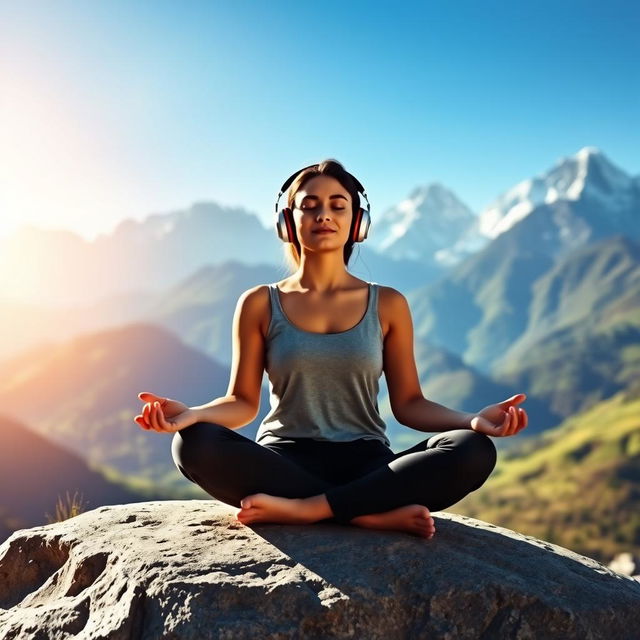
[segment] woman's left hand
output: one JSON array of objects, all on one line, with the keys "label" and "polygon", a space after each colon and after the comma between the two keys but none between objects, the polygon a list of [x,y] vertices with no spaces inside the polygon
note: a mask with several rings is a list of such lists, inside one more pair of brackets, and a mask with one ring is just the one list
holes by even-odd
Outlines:
[{"label": "woman's left hand", "polygon": [[521,393],[515,395],[504,401],[496,404],[489,405],[473,416],[470,423],[472,430],[492,436],[506,437],[515,435],[527,426],[528,422],[528,418],[525,410],[514,406],[526,400],[526,394]]}]

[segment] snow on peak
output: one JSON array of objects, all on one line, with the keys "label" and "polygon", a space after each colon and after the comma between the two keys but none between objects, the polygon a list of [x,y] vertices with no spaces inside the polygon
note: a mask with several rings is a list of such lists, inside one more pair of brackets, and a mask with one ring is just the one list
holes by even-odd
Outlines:
[{"label": "snow on peak", "polygon": [[453,192],[437,181],[414,189],[408,197],[384,212],[372,227],[371,241],[379,251],[385,251],[394,256],[424,255],[450,245],[476,220],[473,212],[457,198]]},{"label": "snow on peak", "polygon": [[609,209],[617,209],[626,205],[632,191],[632,179],[623,171],[613,165],[596,146],[585,146],[572,156],[560,158],[556,165],[544,174],[522,181],[501,195],[482,211],[479,217],[478,226],[480,233],[488,238],[494,238],[506,231],[540,205],[553,203],[559,200],[577,200],[585,197],[596,199],[600,205]]}]

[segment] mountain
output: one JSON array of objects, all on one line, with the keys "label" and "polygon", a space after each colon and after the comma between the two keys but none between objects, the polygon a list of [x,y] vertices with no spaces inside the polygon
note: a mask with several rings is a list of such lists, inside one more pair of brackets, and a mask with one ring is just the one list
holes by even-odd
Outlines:
[{"label": "mountain", "polygon": [[0,300],[0,334],[11,338],[0,341],[0,360],[15,356],[32,348],[41,348],[68,340],[77,334],[93,330],[104,329],[138,320],[148,315],[148,311],[163,294],[141,290],[129,293],[109,295],[92,303],[66,306],[54,306],[10,300]]},{"label": "mountain", "polygon": [[[484,356],[484,366],[479,368],[497,382],[519,389],[524,389],[546,403],[553,414],[565,416],[580,411],[630,385],[633,379],[640,374],[640,353],[636,350],[640,337],[640,243],[617,234],[577,249],[560,259],[538,278],[531,278],[522,264],[532,264],[528,254],[512,253],[514,261],[510,268],[495,272],[492,280],[487,277],[483,291],[479,272],[489,273],[492,269],[486,265],[490,256],[483,255],[484,261],[469,259],[459,282],[448,280],[430,289],[429,296],[410,294],[417,326],[416,334],[433,341],[436,335],[463,352],[465,362],[473,361],[476,352]],[[482,305],[475,306],[470,293],[480,287]],[[512,236],[509,231],[495,239],[494,244],[505,243]],[[530,294],[524,297],[528,278],[534,282],[529,286]],[[505,282],[505,272],[512,280],[512,285]]]},{"label": "mountain", "polygon": [[208,265],[201,268],[190,276],[163,292],[147,310],[140,320],[155,323],[169,329],[185,343],[210,356],[218,362],[230,365],[232,357],[232,322],[235,309],[239,296],[246,290],[261,284],[277,281],[284,277],[279,269],[270,264],[246,265],[238,261],[228,261],[219,265]]},{"label": "mountain", "polygon": [[[575,155],[561,158],[557,164],[541,176],[522,181],[501,195],[482,212],[478,219],[478,228],[484,236],[492,239],[508,230],[538,207],[565,201],[587,201],[593,206],[594,214],[591,221],[596,228],[595,236],[627,231],[627,225],[637,223],[637,214],[640,191],[640,177],[633,178],[616,166],[597,147],[587,146],[579,150]],[[579,228],[568,225],[563,228],[563,237],[571,247],[571,237]]]},{"label": "mountain", "polygon": [[557,163],[543,174],[523,180],[500,195],[481,211],[468,230],[457,243],[442,252],[448,264],[457,264],[469,256],[476,253],[500,235],[508,231],[539,207],[557,205],[564,202],[581,202],[585,205],[578,217],[572,215],[572,209],[558,207],[552,224],[558,230],[541,230],[559,240],[558,249],[560,254],[582,244],[590,238],[601,237],[617,233],[628,233],[637,237],[639,232],[637,219],[640,200],[640,176],[632,177],[616,166],[597,147],[585,146],[572,156],[560,158]]},{"label": "mountain", "polygon": [[473,492],[449,509],[458,514],[488,520],[504,527],[516,529],[522,533],[547,540],[603,562],[608,561],[621,552],[640,553],[640,385],[619,393],[566,420],[557,427],[524,442],[520,451],[513,447],[507,455],[499,456],[494,472],[480,490]]},{"label": "mountain", "polygon": [[630,387],[640,376],[640,313],[636,313],[636,323],[623,323],[590,331],[583,326],[566,327],[552,332],[529,349],[526,356],[519,361],[514,357],[510,362],[510,368],[494,374],[495,380],[527,390],[546,403],[551,411],[564,416],[585,410],[596,403]]},{"label": "mountain", "polygon": [[[0,359],[11,357],[29,348],[63,342],[77,334],[135,322],[158,323],[185,334],[186,342],[199,345],[219,359],[230,360],[230,343],[226,335],[221,339],[220,330],[231,316],[240,293],[250,287],[283,279],[290,274],[283,260],[283,244],[278,240],[267,262],[246,261],[242,250],[237,258],[225,259],[219,252],[201,256],[204,261],[191,272],[185,272],[182,261],[176,262],[173,272],[167,271],[166,253],[149,238],[151,245],[139,253],[131,250],[128,257],[113,255],[121,250],[116,247],[106,248],[107,240],[103,238],[101,251],[87,251],[87,243],[78,237],[64,255],[65,267],[61,267],[56,242],[48,246],[46,236],[57,232],[22,230],[23,241],[0,257],[0,264],[4,264],[0,285],[0,334],[12,337],[0,342]],[[349,272],[367,281],[377,281],[404,291],[440,278],[443,270],[409,260],[390,258],[358,243],[350,259]],[[37,239],[42,245],[38,257],[39,269],[32,268],[35,261],[25,259]],[[20,289],[26,297],[33,296],[33,301],[18,299],[7,293],[10,287]],[[235,243],[238,247],[244,246],[240,228]],[[121,241],[121,246],[132,245],[134,239]],[[92,274],[97,270],[103,275],[96,280]],[[18,252],[21,258],[12,263],[11,258]],[[191,326],[191,320],[200,323],[198,327]]]},{"label": "mountain", "polygon": [[577,249],[560,260],[546,273],[535,282],[532,290],[527,327],[506,352],[494,362],[494,372],[501,372],[517,369],[523,362],[527,353],[536,348],[535,344],[565,328],[571,327],[582,332],[611,327],[628,322],[640,324],[640,243],[617,233],[600,241]]},{"label": "mountain", "polygon": [[[419,379],[422,392],[427,399],[460,411],[473,412],[479,411],[489,404],[501,401],[524,390],[527,392],[527,399],[524,405],[529,419],[528,425],[520,438],[527,438],[558,424],[562,420],[562,416],[551,411],[544,400],[537,397],[530,387],[522,385],[520,380],[516,380],[516,384],[499,382],[492,379],[464,363],[460,357],[417,337],[414,341],[414,349]],[[411,447],[432,434],[415,430],[399,423],[392,414],[386,381],[383,375],[380,382],[379,412],[387,425],[387,431],[395,451]],[[512,445],[513,439],[501,438],[495,441],[499,447]]]},{"label": "mountain", "polygon": [[0,450],[0,541],[16,530],[47,524],[49,516],[55,519],[57,502],[67,505],[67,499],[74,497],[85,511],[101,506],[165,498],[161,492],[153,491],[138,492],[112,482],[97,470],[91,469],[81,457],[35,433],[22,422],[0,414],[0,428],[3,444]]},{"label": "mountain", "polygon": [[[203,404],[226,394],[229,378],[228,368],[182,342],[168,330],[152,324],[138,324],[80,335],[69,341],[49,348],[35,349],[23,356],[0,363],[0,403],[7,413],[28,423],[33,430],[46,439],[80,456],[89,463],[113,469],[114,473],[137,478],[141,483],[161,487],[165,492],[187,484],[176,473],[170,450],[171,435],[142,430],[133,420],[143,406],[137,395],[140,391],[149,391],[179,400],[190,406]],[[242,428],[255,434],[259,419]]]},{"label": "mountain", "polygon": [[[92,303],[64,306],[50,306],[12,301],[0,301],[0,334],[10,336],[10,340],[0,341],[0,360],[16,356],[28,349],[61,343],[80,333],[103,330],[132,323],[148,323],[161,325],[173,331],[187,343],[207,353],[219,361],[231,363],[231,344],[230,337],[231,321],[238,297],[247,288],[284,279],[290,274],[284,264],[266,263],[248,264],[236,259],[202,266],[174,284],[167,284],[166,288],[152,291],[143,289],[121,294],[108,294]],[[427,267],[405,260],[395,260],[365,249],[361,251],[359,244],[350,259],[349,270],[355,276],[405,290],[421,285],[436,278],[436,273]],[[377,272],[379,280],[373,277]]]},{"label": "mountain", "polygon": [[197,202],[188,209],[150,215],[142,221],[124,220],[110,233],[100,235],[91,243],[71,232],[45,230],[24,226],[2,242],[0,254],[0,272],[5,276],[0,282],[0,298],[56,306],[91,305],[108,295],[119,295],[141,290],[154,294],[178,282],[206,264],[241,258],[246,265],[272,261],[280,257],[280,241],[274,232],[264,228],[256,216],[240,208],[223,207],[211,202]]},{"label": "mountain", "polygon": [[[623,184],[631,185],[625,196],[611,198],[618,208],[609,210],[603,209],[601,193],[604,187],[589,186],[591,181],[600,185],[606,164],[600,155],[588,154],[589,162],[581,162],[587,172],[583,177],[582,190],[575,199],[559,199],[553,202],[541,204],[496,237],[479,252],[465,259],[437,281],[410,292],[416,315],[417,334],[462,356],[465,361],[490,374],[493,365],[527,329],[529,324],[530,304],[536,282],[557,265],[573,251],[620,233],[636,243],[640,238],[640,227],[637,223],[640,199],[633,180]],[[565,164],[574,169],[579,159]]]},{"label": "mountain", "polygon": [[[196,203],[188,209],[152,215],[142,221],[124,220],[111,233],[99,235],[92,243],[69,231],[47,230],[24,226],[8,237],[0,240],[0,305],[13,317],[19,317],[26,305],[42,308],[45,316],[52,313],[45,308],[66,309],[76,307],[91,313],[109,299],[124,300],[141,294],[141,300],[150,299],[190,277],[205,266],[218,266],[229,263],[253,266],[269,264],[285,276],[289,273],[284,261],[283,244],[273,228],[265,228],[256,216],[242,209],[223,207],[213,203]],[[444,272],[441,266],[379,254],[367,244],[356,244],[349,266],[351,273],[365,279],[412,287],[434,280]],[[134,303],[134,309],[144,308],[144,304]]]},{"label": "mountain", "polygon": [[418,187],[404,200],[383,212],[372,224],[370,236],[371,244],[378,252],[397,259],[411,259],[429,265],[449,266],[448,260],[444,257],[446,252],[472,225],[476,219],[475,214],[448,189],[440,183],[436,182],[425,186]]},{"label": "mountain", "polygon": [[628,387],[640,374],[640,243],[619,235],[614,235],[595,244],[577,249],[560,261],[534,284],[527,329],[493,364],[492,377],[505,383],[526,388],[548,402],[551,409],[564,415],[583,410],[595,402]]}]

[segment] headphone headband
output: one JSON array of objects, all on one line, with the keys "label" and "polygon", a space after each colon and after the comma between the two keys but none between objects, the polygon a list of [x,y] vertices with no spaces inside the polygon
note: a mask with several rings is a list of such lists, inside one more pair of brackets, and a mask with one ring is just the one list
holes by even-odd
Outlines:
[{"label": "headphone headband", "polygon": [[[292,174],[283,184],[280,189],[275,205],[275,212],[278,213],[278,203],[281,196],[288,188],[296,177],[302,172],[309,168],[317,167],[319,163],[315,163],[299,170]],[[367,211],[370,211],[370,205],[364,188],[357,178],[345,170],[345,171],[354,181],[357,189],[364,197],[367,203]]]}]

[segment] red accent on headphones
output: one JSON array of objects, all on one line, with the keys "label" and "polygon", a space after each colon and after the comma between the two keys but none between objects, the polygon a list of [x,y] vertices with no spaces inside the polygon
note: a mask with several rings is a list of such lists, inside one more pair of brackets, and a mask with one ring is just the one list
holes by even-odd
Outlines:
[{"label": "red accent on headphones", "polygon": [[[282,186],[278,195],[275,206],[275,210],[277,214],[276,229],[279,238],[284,242],[294,242],[295,234],[295,227],[293,218],[293,214],[290,208],[285,207],[278,212],[278,202],[283,193],[290,185],[299,173],[308,168],[319,166],[314,164],[297,171],[288,178]],[[365,190],[359,181],[351,174],[347,172],[353,179],[359,192],[363,195],[367,203],[367,210],[360,207],[354,216],[352,223],[352,232],[350,236],[350,242],[363,242],[367,237],[371,223],[369,202]]]}]

